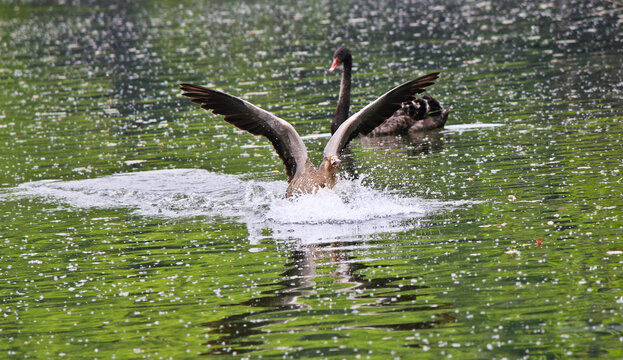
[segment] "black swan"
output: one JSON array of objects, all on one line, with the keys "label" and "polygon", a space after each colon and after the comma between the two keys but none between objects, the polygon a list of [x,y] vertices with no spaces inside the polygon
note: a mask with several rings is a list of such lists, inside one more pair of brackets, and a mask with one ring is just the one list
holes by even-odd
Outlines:
[{"label": "black swan", "polygon": [[[398,110],[382,124],[369,133],[368,136],[377,136],[390,135],[442,128],[446,122],[451,109],[443,109],[439,101],[429,96],[424,96],[419,99],[412,99],[404,102]],[[352,70],[352,56],[350,51],[345,47],[341,47],[335,51],[332,64],[329,71],[334,71],[341,63],[343,66],[343,71],[338,102],[334,118],[332,122],[331,133],[333,134],[348,117],[350,102],[351,74]]]},{"label": "black swan", "polygon": [[199,104],[202,108],[224,116],[224,120],[235,126],[252,134],[265,136],[272,144],[285,166],[289,185],[286,192],[286,197],[302,193],[314,193],[318,188],[325,187],[332,188],[338,179],[337,173],[340,165],[340,154],[350,141],[359,134],[368,134],[400,108],[402,103],[413,99],[427,87],[433,85],[440,73],[431,73],[398,86],[383,95],[344,121],[336,130],[324,148],[323,159],[317,170],[307,156],[307,150],[301,138],[292,125],[276,116],[244,100],[222,92],[194,84],[179,84],[184,96],[191,98],[192,102]]}]

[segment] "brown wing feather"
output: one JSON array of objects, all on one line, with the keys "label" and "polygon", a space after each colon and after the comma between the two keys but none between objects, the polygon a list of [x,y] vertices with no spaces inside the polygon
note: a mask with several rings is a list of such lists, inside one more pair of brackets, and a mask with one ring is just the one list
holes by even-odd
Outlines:
[{"label": "brown wing feather", "polygon": [[439,73],[435,72],[402,84],[391,90],[368,105],[358,112],[354,114],[341,124],[324,149],[324,157],[339,155],[349,142],[360,133],[365,135],[369,133],[391,116],[400,108],[403,102],[413,100],[417,94],[424,92],[426,87],[433,85],[435,80],[439,77]]},{"label": "brown wing feather", "polygon": [[298,171],[303,171],[307,157],[306,149],[299,135],[289,123],[262,109],[248,102],[234,96],[198,85],[188,84],[180,84],[180,88],[185,92],[181,95],[191,98],[191,101],[198,104],[207,111],[211,110],[215,114],[224,115],[224,120],[233,125],[252,134],[265,136],[270,141],[286,167],[286,172],[289,182]]}]

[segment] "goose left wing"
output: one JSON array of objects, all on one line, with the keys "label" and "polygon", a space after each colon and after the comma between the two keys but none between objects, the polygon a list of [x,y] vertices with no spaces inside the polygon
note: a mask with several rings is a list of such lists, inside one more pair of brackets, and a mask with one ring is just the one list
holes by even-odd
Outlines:
[{"label": "goose left wing", "polygon": [[198,104],[207,111],[212,110],[214,114],[225,115],[224,120],[235,126],[252,134],[265,136],[270,141],[286,167],[286,172],[289,182],[299,172],[303,172],[308,158],[306,148],[301,138],[292,125],[280,118],[246,101],[223,92],[192,84],[180,84],[180,88],[185,92],[181,95],[191,98],[191,101]]}]

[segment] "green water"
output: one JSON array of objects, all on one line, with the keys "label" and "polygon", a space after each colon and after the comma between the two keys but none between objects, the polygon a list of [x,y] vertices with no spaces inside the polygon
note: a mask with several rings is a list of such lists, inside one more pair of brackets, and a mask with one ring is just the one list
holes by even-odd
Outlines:
[{"label": "green water", "polygon": [[[323,1],[286,2],[242,1],[167,1],[103,2],[7,1],[0,3],[0,277],[0,358],[348,358],[510,359],[623,358],[623,14],[612,2],[590,1],[517,3],[504,1],[381,2]],[[359,176],[338,191],[292,203],[280,198],[286,187],[283,166],[266,140],[246,135],[179,96],[178,82],[205,84],[242,97],[292,122],[303,137],[315,163],[320,160],[337,98],[340,74],[327,73],[333,51],[344,44],[354,52],[353,111],[394,86],[424,73],[442,70],[442,77],[429,93],[454,108],[445,130],[409,137],[355,140],[350,147],[347,170]]]}]

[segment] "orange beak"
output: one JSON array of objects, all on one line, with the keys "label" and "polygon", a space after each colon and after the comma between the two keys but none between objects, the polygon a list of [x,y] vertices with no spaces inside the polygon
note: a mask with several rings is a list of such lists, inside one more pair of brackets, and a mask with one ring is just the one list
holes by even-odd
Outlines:
[{"label": "orange beak", "polygon": [[333,62],[329,70],[327,71],[331,72],[335,70],[340,63],[340,62],[337,57],[335,58],[334,58]]}]

